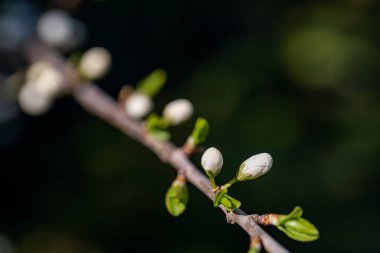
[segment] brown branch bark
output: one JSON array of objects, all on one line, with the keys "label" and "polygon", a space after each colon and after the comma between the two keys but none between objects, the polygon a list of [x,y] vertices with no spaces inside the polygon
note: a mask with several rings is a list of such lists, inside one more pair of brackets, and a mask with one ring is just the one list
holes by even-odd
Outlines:
[{"label": "brown branch bark", "polygon": [[[75,100],[89,113],[103,120],[114,127],[118,129],[126,135],[134,139],[144,145],[158,156],[162,162],[169,164],[175,169],[186,177],[187,180],[202,192],[210,199],[214,200],[214,194],[208,179],[189,159],[182,149],[169,142],[163,142],[156,139],[147,134],[144,129],[144,124],[137,122],[126,117],[125,113],[121,109],[118,103],[94,84],[79,83],[73,69],[65,60],[61,55],[47,47],[37,41],[30,41],[25,49],[25,53],[27,60],[31,63],[38,60],[48,61],[62,71],[62,73],[66,78],[65,90],[72,93]],[[226,215],[229,223],[236,223],[241,227],[252,237],[259,237],[265,250],[269,253],[288,253],[290,252],[268,234],[253,220],[252,216],[248,215],[239,208],[232,213],[228,213],[223,206],[218,206]]]}]

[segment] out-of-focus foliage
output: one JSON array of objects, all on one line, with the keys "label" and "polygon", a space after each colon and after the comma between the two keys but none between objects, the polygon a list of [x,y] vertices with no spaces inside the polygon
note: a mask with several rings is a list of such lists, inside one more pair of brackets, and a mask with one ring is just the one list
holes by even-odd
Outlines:
[{"label": "out-of-focus foliage", "polygon": [[[107,77],[99,82],[100,86],[115,97],[123,84],[136,82],[158,67],[165,69],[168,75],[167,85],[155,99],[158,114],[166,104],[176,98],[189,98],[194,104],[195,115],[207,118],[211,126],[207,143],[222,150],[226,162],[219,180],[223,183],[233,176],[242,160],[255,153],[269,152],[274,160],[270,174],[256,181],[234,186],[233,195],[238,196],[245,211],[259,213],[271,212],[285,213],[294,206],[300,205],[320,231],[321,238],[311,244],[299,244],[274,229],[268,231],[293,252],[378,252],[377,240],[380,221],[379,195],[380,111],[380,29],[380,3],[374,0],[314,1],[158,1],[83,1],[78,6],[77,1],[11,1],[0,3],[0,72],[3,77],[0,86],[0,150],[1,186],[0,231],[18,252],[51,252],[74,253],[159,252],[180,253],[246,252],[249,238],[241,229],[227,224],[222,214],[202,194],[189,185],[190,200],[185,213],[175,220],[166,213],[164,199],[167,188],[175,175],[173,170],[159,161],[152,153],[104,123],[87,115],[69,98],[60,99],[46,116],[31,118],[18,111],[13,94],[3,93],[9,76],[26,66],[18,50],[33,30],[39,14],[50,8],[59,6],[71,11],[71,16],[87,25],[88,40],[79,50],[84,51],[94,46],[106,47],[113,55],[113,65]],[[181,146],[191,132],[194,121],[172,129],[172,140]],[[195,157],[194,162],[200,166],[200,157]],[[21,7],[9,7],[19,2]]]}]

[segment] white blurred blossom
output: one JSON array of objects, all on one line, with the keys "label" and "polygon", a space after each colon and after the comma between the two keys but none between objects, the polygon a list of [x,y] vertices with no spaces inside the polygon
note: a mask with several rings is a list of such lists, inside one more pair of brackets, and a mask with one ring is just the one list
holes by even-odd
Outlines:
[{"label": "white blurred blossom", "polygon": [[44,93],[48,96],[53,97],[57,95],[62,89],[62,84],[63,86],[64,79],[61,73],[53,66],[47,62],[39,61],[32,64],[28,69],[26,73],[26,80],[32,84],[35,85],[39,92]]},{"label": "white blurred blossom", "polygon": [[50,10],[42,15],[39,19],[37,25],[37,34],[42,41],[50,46],[66,51],[74,48],[81,44],[86,36],[86,29],[84,25],[79,21],[71,17],[65,12],[61,10]]},{"label": "white blurred blossom", "polygon": [[99,47],[95,47],[86,51],[83,55],[79,63],[79,71],[82,76],[87,79],[92,80],[98,79],[105,75],[109,69],[112,61],[110,53],[105,48]]},{"label": "white blurred blossom", "polygon": [[30,115],[34,116],[43,114],[48,111],[51,107],[52,105],[52,101],[51,97],[47,95],[48,94],[42,92],[32,83],[26,83],[26,84],[22,86],[19,92],[18,99],[20,107],[24,112]]},{"label": "white blurred blossom", "polygon": [[173,125],[177,125],[182,123],[187,120],[192,116],[193,112],[193,106],[191,102],[189,100],[185,99],[177,99],[167,104],[164,109],[163,113],[163,117],[169,121]]},{"label": "white blurred blossom", "polygon": [[137,119],[143,118],[145,116],[150,112],[152,111],[153,107],[153,103],[152,99],[148,96],[144,94],[136,92],[134,92],[126,99],[124,108],[127,115],[132,118]]}]

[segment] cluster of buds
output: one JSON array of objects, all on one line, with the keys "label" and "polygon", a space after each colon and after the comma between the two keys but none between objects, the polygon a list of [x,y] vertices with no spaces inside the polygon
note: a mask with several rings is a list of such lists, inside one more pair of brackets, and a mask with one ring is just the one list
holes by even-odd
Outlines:
[{"label": "cluster of buds", "polygon": [[[66,81],[61,71],[56,66],[49,62],[45,61],[37,61],[30,65],[27,70],[24,77],[25,81],[19,90],[18,97],[19,105],[24,112],[30,115],[40,115],[48,111],[51,107],[55,99],[64,93],[65,89],[64,85]],[[105,75],[109,69],[111,64],[111,54],[104,48],[97,47],[87,50],[79,60],[77,68],[78,76],[85,81],[99,79]]]},{"label": "cluster of buds", "polygon": [[273,163],[272,158],[269,154],[265,153],[258,154],[251,157],[242,163],[239,168],[234,178],[227,183],[219,187],[215,182],[215,178],[220,172],[223,166],[223,157],[221,153],[217,148],[211,147],[205,151],[202,157],[201,164],[209,178],[210,182],[215,194],[214,205],[215,206],[223,205],[228,211],[232,211],[240,207],[241,203],[237,200],[228,195],[228,190],[232,185],[238,181],[243,181],[255,179],[267,173],[270,169]]},{"label": "cluster of buds", "polygon": [[[226,210],[231,212],[240,207],[241,202],[228,195],[228,190],[232,185],[238,181],[254,180],[265,174],[271,169],[273,162],[272,157],[267,153],[263,153],[252,156],[243,162],[240,166],[234,178],[222,186],[218,186],[215,182],[215,178],[220,172],[223,166],[223,157],[221,153],[218,149],[211,147],[205,151],[202,157],[201,164],[210,180],[210,182],[215,194],[214,205],[216,207],[222,205]],[[287,215],[269,214],[258,216],[254,219],[259,223],[265,225],[271,225],[275,226],[291,238],[298,241],[307,242],[318,239],[319,233],[316,227],[306,219],[302,218],[302,210],[300,207],[296,207],[291,213]],[[261,248],[261,244],[259,238],[252,238],[249,253],[260,252]]]},{"label": "cluster of buds", "polygon": [[154,108],[153,98],[162,88],[166,82],[167,78],[167,75],[165,71],[161,69],[157,69],[151,73],[137,84],[136,89],[128,85],[122,88],[119,94],[119,102],[127,117],[128,117],[134,120],[140,120],[147,116],[146,123],[146,129],[149,134],[161,140],[168,140],[171,134],[167,131],[170,126],[175,126],[181,124],[191,118],[194,110],[191,102],[186,99],[177,99],[167,104],[164,108],[161,116],[155,113],[151,113]]},{"label": "cluster of buds", "polygon": [[[192,103],[186,99],[177,99],[168,103],[164,108],[161,116],[155,113],[151,113],[154,108],[153,97],[161,90],[165,83],[167,78],[166,72],[160,68],[151,73],[137,84],[135,88],[129,85],[123,86],[119,93],[119,104],[125,113],[127,117],[135,121],[139,121],[147,117],[145,121],[145,128],[147,133],[158,140],[165,141],[170,139],[170,132],[168,131],[171,126],[176,126],[185,122],[192,117],[194,109]],[[167,210],[172,216],[176,217],[180,215],[185,211],[188,201],[188,192],[186,184],[186,178],[180,173],[173,182],[167,191],[165,199],[165,205]],[[183,147],[185,153],[190,154],[196,151],[197,147],[205,142],[209,129],[209,125],[206,119],[202,118],[198,118],[191,134]]]},{"label": "cluster of buds", "polygon": [[55,66],[47,62],[36,62],[30,65],[26,72],[25,77],[25,83],[21,87],[18,96],[19,105],[24,112],[31,115],[39,115],[44,113],[49,110],[53,103],[53,100],[62,93],[63,89],[64,79],[62,75]]},{"label": "cluster of buds", "polygon": [[[31,64],[28,68],[24,76],[24,83],[19,90],[18,97],[19,105],[24,112],[30,115],[40,115],[48,111],[57,97],[64,93],[64,88],[65,80],[62,73],[62,69],[58,69],[55,65],[47,61],[38,61]],[[52,9],[40,16],[36,25],[36,35],[41,42],[52,48],[66,52],[74,49],[82,44],[86,37],[86,27],[80,21],[73,18],[65,11]],[[83,54],[77,65],[77,72],[80,79],[87,81],[97,80],[105,75],[109,69],[111,64],[111,54],[104,48],[97,47],[90,49]]]}]

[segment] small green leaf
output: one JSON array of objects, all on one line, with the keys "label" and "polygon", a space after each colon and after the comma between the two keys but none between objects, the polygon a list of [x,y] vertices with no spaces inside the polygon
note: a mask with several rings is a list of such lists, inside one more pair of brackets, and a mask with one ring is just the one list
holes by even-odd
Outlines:
[{"label": "small green leaf", "polygon": [[231,212],[240,207],[241,206],[241,202],[234,198],[226,194],[225,194],[222,198],[220,202],[227,210]]},{"label": "small green leaf", "polygon": [[170,132],[166,131],[170,124],[168,121],[163,118],[160,117],[156,114],[152,114],[147,118],[146,123],[147,132],[156,138],[163,141],[166,141],[170,139]]},{"label": "small green leaf", "polygon": [[191,136],[194,145],[199,145],[203,144],[206,140],[209,132],[209,124],[207,120],[203,118],[199,117],[196,122],[193,130]]},{"label": "small green leaf", "polygon": [[220,205],[223,205],[227,210],[227,211],[231,212],[240,207],[241,206],[241,202],[238,200],[232,197],[227,194],[227,189],[224,189],[216,193],[215,199],[214,202],[214,206],[216,207]]},{"label": "small green leaf", "polygon": [[151,73],[146,77],[144,79],[140,80],[136,87],[137,91],[138,91],[147,95],[151,97],[153,97],[161,90],[165,83],[167,79],[167,75],[165,71],[161,69],[157,69]]},{"label": "small green leaf", "polygon": [[188,201],[188,190],[185,182],[178,181],[178,179],[173,182],[173,184],[169,188],[166,194],[165,203],[167,209],[170,214],[176,217],[183,213],[185,211]]},{"label": "small green leaf", "polygon": [[280,215],[277,222],[280,224],[284,223],[289,220],[294,219],[296,219],[301,218],[303,211],[301,207],[297,206],[292,210],[292,212],[290,214],[286,215]]},{"label": "small green leaf", "polygon": [[156,114],[152,113],[154,114],[149,115],[149,116],[147,119],[147,128],[150,129],[167,129],[170,125],[170,121],[169,123],[166,119],[162,118]]},{"label": "small green leaf", "polygon": [[275,224],[277,228],[285,233],[286,235],[295,240],[305,242],[313,241],[319,238],[319,232],[317,228],[313,224],[307,220],[301,217],[303,212],[301,207],[296,206],[290,214],[286,215],[279,215],[276,224]]},{"label": "small green leaf", "polygon": [[282,231],[286,234],[286,235],[295,240],[303,242],[308,242],[316,240],[319,238],[319,232],[317,228],[311,223],[307,220],[302,218],[287,221],[284,225],[277,227]]},{"label": "small green leaf", "polygon": [[170,132],[163,130],[155,129],[149,132],[149,133],[158,140],[162,141],[166,141],[170,140],[171,135]]},{"label": "small green leaf", "polygon": [[215,197],[213,204],[214,204],[214,207],[218,207],[220,204],[220,202],[224,194],[227,194],[228,190],[229,189],[222,189],[224,190],[217,191]]}]

